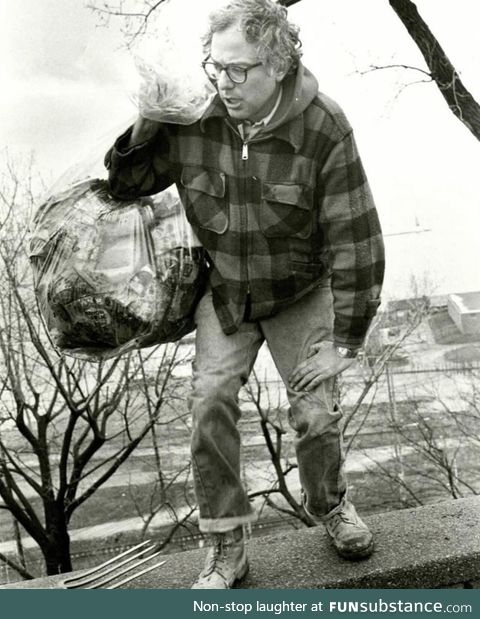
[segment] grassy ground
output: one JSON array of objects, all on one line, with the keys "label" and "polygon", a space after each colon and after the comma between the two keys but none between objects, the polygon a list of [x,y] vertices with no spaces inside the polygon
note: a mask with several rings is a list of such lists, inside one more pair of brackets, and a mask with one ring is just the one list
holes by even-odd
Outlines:
[{"label": "grassy ground", "polygon": [[480,362],[480,344],[475,345],[473,344],[469,344],[454,349],[447,352],[444,357],[446,361],[455,363],[466,364],[472,364]]}]

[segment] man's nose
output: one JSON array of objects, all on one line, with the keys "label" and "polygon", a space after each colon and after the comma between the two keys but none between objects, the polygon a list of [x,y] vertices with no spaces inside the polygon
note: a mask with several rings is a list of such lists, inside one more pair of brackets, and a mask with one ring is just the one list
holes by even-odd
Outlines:
[{"label": "man's nose", "polygon": [[220,90],[227,90],[231,89],[235,87],[235,83],[231,80],[227,73],[226,69],[221,70],[221,71],[217,81],[218,86]]}]

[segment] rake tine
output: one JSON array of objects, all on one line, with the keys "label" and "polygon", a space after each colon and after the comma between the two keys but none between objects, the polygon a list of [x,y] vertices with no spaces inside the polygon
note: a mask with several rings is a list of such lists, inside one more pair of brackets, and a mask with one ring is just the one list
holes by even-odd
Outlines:
[{"label": "rake tine", "polygon": [[90,585],[86,587],[81,587],[87,589],[96,589],[101,588],[105,585],[113,581],[117,578],[142,565],[162,553],[159,551],[137,562],[132,565],[126,567],[120,571],[112,575],[105,577],[107,578],[94,579],[90,583]]},{"label": "rake tine", "polygon": [[[125,565],[137,560],[147,552],[152,551],[155,547],[154,543],[152,545],[144,549],[138,553],[119,562],[111,565],[108,569],[100,571],[86,578],[80,577],[72,584],[67,585],[67,588],[85,588],[85,586],[95,582],[111,573],[115,572]],[[120,575],[137,565],[135,562],[132,567],[119,573]],[[147,560],[158,554],[157,552],[153,555],[149,555],[146,559]]]},{"label": "rake tine", "polygon": [[[155,547],[153,545],[147,549],[146,546],[152,543],[149,539],[143,542],[131,548],[103,563],[102,564],[92,568],[78,576],[72,577],[64,580],[63,583],[68,589],[68,584],[72,583],[74,587],[79,582],[83,581],[92,575],[104,575],[103,570],[114,564],[113,570],[119,567],[119,560],[135,552],[137,553],[128,559],[129,560],[120,563],[122,565],[129,561],[133,560]],[[110,570],[104,573],[109,573]],[[101,574],[97,573],[101,572]]]},{"label": "rake tine", "polygon": [[164,560],[146,568],[137,573],[131,575],[125,578],[119,582],[105,588],[110,590],[118,588],[131,581],[161,566],[167,562]]}]

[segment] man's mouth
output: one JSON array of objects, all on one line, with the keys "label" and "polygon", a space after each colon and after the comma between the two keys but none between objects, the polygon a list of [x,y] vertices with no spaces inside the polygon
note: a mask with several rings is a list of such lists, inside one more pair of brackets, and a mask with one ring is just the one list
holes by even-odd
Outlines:
[{"label": "man's mouth", "polygon": [[237,107],[241,105],[241,99],[228,97],[223,97],[223,100],[225,104],[229,107]]}]

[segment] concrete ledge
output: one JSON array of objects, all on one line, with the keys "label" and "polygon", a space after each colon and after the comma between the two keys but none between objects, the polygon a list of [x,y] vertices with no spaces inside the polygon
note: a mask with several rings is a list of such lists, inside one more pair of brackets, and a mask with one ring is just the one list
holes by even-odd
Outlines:
[{"label": "concrete ledge", "polygon": [[[267,589],[328,588],[445,588],[456,586],[477,587],[480,580],[480,497],[445,502],[424,507],[373,515],[365,519],[375,535],[377,549],[369,560],[353,563],[339,558],[331,547],[322,527],[249,540],[250,571],[241,588]],[[202,549],[167,556],[165,565],[128,584],[124,588],[145,589],[157,588],[164,589],[189,588],[201,568],[206,550]],[[53,589],[61,587],[62,577],[55,577],[21,582],[0,588],[30,588]]]}]

